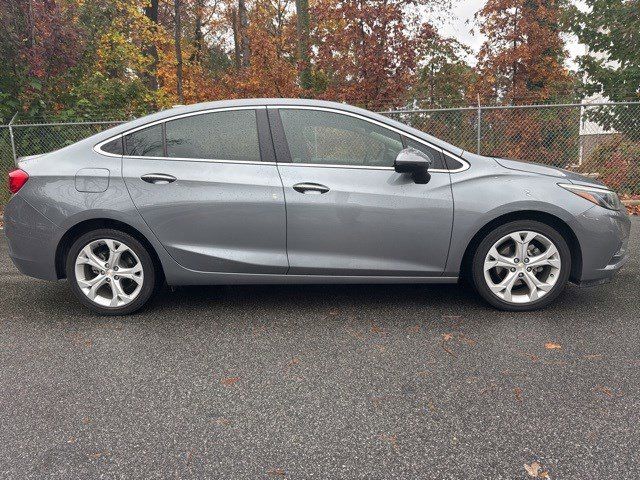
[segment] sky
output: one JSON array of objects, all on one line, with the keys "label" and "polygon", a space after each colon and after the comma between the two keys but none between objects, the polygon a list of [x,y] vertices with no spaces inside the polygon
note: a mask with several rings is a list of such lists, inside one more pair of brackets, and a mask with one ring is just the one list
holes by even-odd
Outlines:
[{"label": "sky", "polygon": [[[486,0],[453,0],[452,14],[450,19],[441,23],[440,31],[442,35],[455,38],[462,43],[467,45],[477,54],[485,38],[475,29],[474,15],[482,7]],[[566,47],[572,60],[567,63],[570,68],[575,68],[575,63],[572,59],[584,53],[584,46],[578,43],[576,38],[572,36],[566,36]],[[472,55],[468,60],[471,64],[476,64],[476,55]],[[585,4],[579,0],[574,0],[574,3],[581,7]]]}]

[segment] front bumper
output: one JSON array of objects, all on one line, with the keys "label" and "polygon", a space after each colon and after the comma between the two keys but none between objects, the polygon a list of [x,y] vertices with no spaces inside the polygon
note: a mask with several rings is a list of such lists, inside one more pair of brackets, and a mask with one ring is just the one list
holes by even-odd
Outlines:
[{"label": "front bumper", "polygon": [[574,279],[575,283],[581,286],[597,285],[609,281],[623,266],[628,260],[628,249],[631,221],[625,210],[611,211],[595,205],[577,218],[579,226],[576,231],[582,251],[582,266],[579,278]]},{"label": "front bumper", "polygon": [[5,234],[8,241],[10,258],[19,270],[24,274],[37,278],[49,280],[57,280],[55,265],[55,237],[57,226],[36,210],[18,194],[11,199],[6,206],[4,214]]}]

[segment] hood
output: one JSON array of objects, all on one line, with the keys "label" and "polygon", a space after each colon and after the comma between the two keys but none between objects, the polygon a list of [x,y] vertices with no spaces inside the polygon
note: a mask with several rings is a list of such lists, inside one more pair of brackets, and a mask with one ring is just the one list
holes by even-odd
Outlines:
[{"label": "hood", "polygon": [[509,169],[559,178],[572,183],[597,186],[601,187],[605,186],[602,183],[592,178],[569,171],[561,168],[549,166],[537,163],[519,161],[500,158],[494,158],[502,167]]}]

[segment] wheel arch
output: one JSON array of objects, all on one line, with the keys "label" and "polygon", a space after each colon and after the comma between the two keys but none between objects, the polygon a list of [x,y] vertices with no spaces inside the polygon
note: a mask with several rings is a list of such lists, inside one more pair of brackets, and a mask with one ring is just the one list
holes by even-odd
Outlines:
[{"label": "wheel arch", "polygon": [[529,220],[538,221],[546,224],[554,228],[563,236],[569,247],[571,254],[571,269],[570,280],[575,281],[581,278],[582,264],[582,250],[577,237],[572,228],[563,220],[557,216],[546,212],[531,210],[522,210],[501,215],[488,222],[479,229],[468,244],[463,255],[460,267],[460,277],[466,277],[470,274],[473,255],[478,246],[484,237],[491,231],[499,226],[512,221],[523,220]]},{"label": "wheel arch", "polygon": [[81,221],[70,227],[60,239],[56,248],[55,259],[55,269],[58,280],[66,278],[65,266],[67,255],[74,241],[82,235],[90,231],[103,228],[110,228],[122,231],[129,234],[142,243],[149,253],[155,265],[161,280],[165,278],[162,264],[156,250],[144,235],[136,228],[122,221],[109,218],[94,218]]}]

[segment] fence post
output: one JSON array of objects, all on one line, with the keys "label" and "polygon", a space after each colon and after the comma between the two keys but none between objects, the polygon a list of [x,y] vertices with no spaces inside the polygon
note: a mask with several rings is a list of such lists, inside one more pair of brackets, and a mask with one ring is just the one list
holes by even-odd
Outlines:
[{"label": "fence post", "polygon": [[478,104],[477,111],[477,154],[480,155],[481,153],[481,119],[482,113],[479,94],[478,93],[477,102],[477,106]]},{"label": "fence post", "polygon": [[12,125],[15,119],[18,114],[18,112],[16,112],[12,118],[8,125],[12,150],[12,152],[14,163],[17,167],[17,156],[13,131],[13,127]]}]

